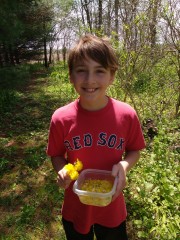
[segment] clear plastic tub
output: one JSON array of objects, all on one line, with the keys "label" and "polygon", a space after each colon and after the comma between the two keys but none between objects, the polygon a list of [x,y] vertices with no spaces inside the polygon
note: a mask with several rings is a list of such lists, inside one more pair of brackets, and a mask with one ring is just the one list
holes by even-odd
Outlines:
[{"label": "clear plastic tub", "polygon": [[[94,169],[86,169],[81,172],[78,178],[75,182],[73,186],[73,190],[79,197],[80,201],[84,204],[96,206],[106,206],[111,203],[112,199],[113,194],[114,195],[116,188],[117,182],[117,178],[115,178],[111,175],[111,171],[100,170]],[[93,190],[82,190],[82,189],[84,185],[83,184],[88,181],[86,180],[90,180],[90,182],[95,180],[98,185],[100,181],[105,185],[103,185],[99,184],[102,186],[100,188],[103,186],[103,192],[97,192]],[[106,183],[107,183],[108,189],[107,191],[106,187]],[[91,189],[91,185],[87,188]],[[110,185],[110,190],[109,188]]]}]

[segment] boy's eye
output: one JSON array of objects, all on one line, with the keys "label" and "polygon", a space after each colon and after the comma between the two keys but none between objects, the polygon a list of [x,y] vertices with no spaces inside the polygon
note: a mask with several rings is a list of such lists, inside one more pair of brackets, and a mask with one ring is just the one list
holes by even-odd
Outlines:
[{"label": "boy's eye", "polygon": [[85,69],[77,69],[77,71],[76,69],[77,73],[82,73],[86,71]]},{"label": "boy's eye", "polygon": [[101,69],[97,70],[97,73],[105,73],[105,70]]}]

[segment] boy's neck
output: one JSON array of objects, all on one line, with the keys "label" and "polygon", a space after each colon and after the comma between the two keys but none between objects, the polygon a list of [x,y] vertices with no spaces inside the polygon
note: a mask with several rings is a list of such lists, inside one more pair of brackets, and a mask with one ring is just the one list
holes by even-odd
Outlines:
[{"label": "boy's neck", "polygon": [[83,102],[85,101],[82,102],[80,97],[79,99],[79,103],[83,109],[90,111],[97,111],[103,109],[107,104],[109,100],[109,99],[106,95],[104,99],[102,102],[95,103],[93,102]]}]

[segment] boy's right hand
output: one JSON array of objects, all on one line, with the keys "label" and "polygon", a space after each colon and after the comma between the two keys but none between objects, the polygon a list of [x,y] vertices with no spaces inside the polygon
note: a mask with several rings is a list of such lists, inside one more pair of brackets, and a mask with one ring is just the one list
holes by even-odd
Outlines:
[{"label": "boy's right hand", "polygon": [[65,189],[68,188],[72,180],[71,179],[67,171],[68,170],[65,170],[64,168],[62,169],[58,172],[57,178],[57,182],[59,186],[60,187]]}]

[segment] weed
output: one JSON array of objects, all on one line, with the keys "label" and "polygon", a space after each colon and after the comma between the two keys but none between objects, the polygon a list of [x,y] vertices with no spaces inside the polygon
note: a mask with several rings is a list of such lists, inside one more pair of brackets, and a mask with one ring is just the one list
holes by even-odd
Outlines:
[{"label": "weed", "polygon": [[19,218],[18,221],[19,222],[22,224],[32,223],[32,220],[34,216],[36,208],[34,206],[28,204],[24,205],[21,209],[21,213]]},{"label": "weed", "polygon": [[9,162],[10,161],[5,158],[1,158],[0,161],[0,174],[2,174],[6,169],[9,163]]},{"label": "weed", "polygon": [[25,152],[25,154],[24,163],[31,168],[35,169],[42,165],[42,164],[46,159],[47,155],[46,157],[45,146],[36,146],[38,147],[34,146],[36,147],[31,147],[26,149]]}]

